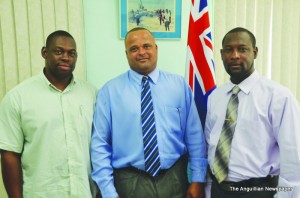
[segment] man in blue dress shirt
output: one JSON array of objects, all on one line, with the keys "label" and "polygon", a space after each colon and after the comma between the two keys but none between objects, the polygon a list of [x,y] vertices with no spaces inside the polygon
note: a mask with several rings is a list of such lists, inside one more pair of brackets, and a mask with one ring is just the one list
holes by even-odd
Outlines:
[{"label": "man in blue dress shirt", "polygon": [[[190,88],[182,77],[157,69],[157,46],[151,32],[144,28],[138,27],[129,31],[125,38],[126,55],[131,69],[106,83],[98,92],[94,117],[91,146],[91,155],[93,168],[92,177],[99,187],[103,197],[173,197],[204,197],[204,189],[202,183],[204,182],[207,168],[206,145],[201,125]],[[145,171],[145,166],[141,111],[141,101],[142,79],[145,75],[149,78],[150,88],[153,101],[153,105],[160,166],[157,176],[152,176]],[[192,174],[191,183],[188,187],[186,172],[187,156],[189,157]]]}]

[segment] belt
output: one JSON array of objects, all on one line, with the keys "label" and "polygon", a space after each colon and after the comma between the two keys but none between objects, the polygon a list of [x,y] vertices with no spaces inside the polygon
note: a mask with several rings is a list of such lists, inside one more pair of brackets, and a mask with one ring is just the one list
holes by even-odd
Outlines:
[{"label": "belt", "polygon": [[211,172],[210,174],[211,178],[224,190],[228,191],[232,191],[232,188],[249,187],[257,187],[261,185],[262,184],[269,184],[271,188],[272,187],[276,187],[278,184],[278,176],[274,176],[268,175],[267,177],[257,178],[251,178],[247,180],[243,180],[238,182],[224,181],[220,183],[219,184],[215,177]]},{"label": "belt", "polygon": [[[141,169],[139,169],[135,167],[129,166],[131,167],[126,167],[118,169],[116,169],[114,170],[121,171],[123,170],[127,171],[131,171],[139,174],[143,174],[148,176],[150,177],[154,177],[147,172]],[[165,174],[169,169],[160,169],[158,173],[155,177]]]},{"label": "belt", "polygon": [[[186,165],[188,156],[187,154],[183,154],[169,169],[160,169],[160,170],[156,176],[155,177],[163,175],[169,171],[167,170],[169,170],[175,167],[176,166],[181,165],[183,162],[185,165],[185,170],[187,165],[187,163]],[[117,169],[114,169],[114,171],[123,171],[121,170],[127,171],[131,171],[137,173],[146,175],[153,178],[154,177],[147,172],[141,169],[135,168],[137,167],[130,166],[128,167],[121,168]]]}]

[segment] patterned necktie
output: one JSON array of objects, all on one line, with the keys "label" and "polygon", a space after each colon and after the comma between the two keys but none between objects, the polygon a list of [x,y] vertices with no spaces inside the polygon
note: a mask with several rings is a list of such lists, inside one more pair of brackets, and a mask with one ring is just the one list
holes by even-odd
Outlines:
[{"label": "patterned necktie", "polygon": [[233,137],[236,124],[237,117],[238,103],[239,103],[238,99],[238,95],[237,95],[240,90],[239,86],[235,86],[232,90],[232,94],[228,103],[226,114],[226,116],[218,143],[215,154],[214,163],[213,170],[214,168],[214,174],[219,183],[220,183],[226,179],[228,174],[228,168],[229,158],[230,154],[231,144]]},{"label": "patterned necktie", "polygon": [[160,161],[158,148],[157,141],[154,112],[149,81],[148,76],[144,76],[142,80],[141,106],[141,113],[142,127],[143,135],[144,149],[145,165],[145,169],[150,175],[155,176],[157,175],[160,169]]}]

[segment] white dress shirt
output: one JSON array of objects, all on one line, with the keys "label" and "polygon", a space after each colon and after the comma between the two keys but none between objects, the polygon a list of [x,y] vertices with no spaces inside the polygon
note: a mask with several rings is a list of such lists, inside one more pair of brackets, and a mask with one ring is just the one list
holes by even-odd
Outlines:
[{"label": "white dress shirt", "polygon": [[[279,189],[277,196],[284,197],[300,197],[300,114],[300,110],[298,102],[288,89],[276,83],[261,76],[256,71],[238,85],[241,90],[238,94],[239,102],[237,122],[231,147],[231,151],[229,163],[229,171],[227,181],[239,181],[251,178],[264,177],[268,175],[279,175],[279,187],[291,187],[293,188],[284,188],[288,191],[284,193],[283,189]],[[236,85],[230,82],[219,87],[209,96],[208,103],[208,108],[205,129],[205,133],[208,145],[208,159],[211,170],[213,171],[213,167],[215,152],[224,122],[228,102],[231,95],[231,89]]]}]

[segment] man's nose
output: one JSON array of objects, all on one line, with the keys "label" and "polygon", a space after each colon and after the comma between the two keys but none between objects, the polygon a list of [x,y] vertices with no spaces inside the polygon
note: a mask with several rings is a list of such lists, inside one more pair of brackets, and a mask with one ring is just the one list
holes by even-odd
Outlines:
[{"label": "man's nose", "polygon": [[142,47],[140,47],[138,51],[140,55],[141,54],[144,54],[145,53],[145,49]]},{"label": "man's nose", "polygon": [[239,49],[234,49],[232,53],[232,56],[230,57],[237,59],[235,58],[240,58],[240,54],[238,50]]},{"label": "man's nose", "polygon": [[64,60],[69,60],[69,56],[68,52],[63,52],[61,58]]}]

